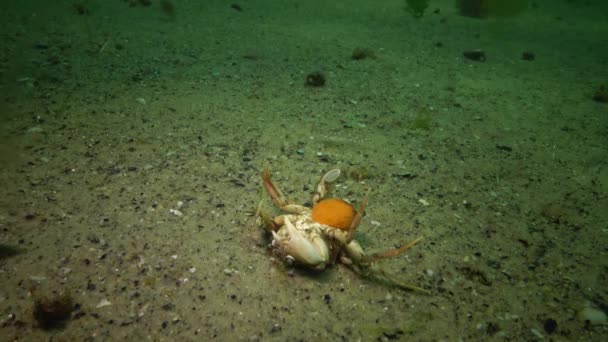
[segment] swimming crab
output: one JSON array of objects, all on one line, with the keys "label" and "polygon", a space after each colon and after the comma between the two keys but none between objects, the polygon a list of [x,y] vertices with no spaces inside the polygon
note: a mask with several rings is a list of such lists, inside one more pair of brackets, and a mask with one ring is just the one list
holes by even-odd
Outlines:
[{"label": "swimming crab", "polygon": [[422,288],[402,282],[387,273],[375,264],[377,260],[394,257],[406,251],[420,241],[422,237],[400,247],[382,252],[367,255],[360,245],[354,238],[356,229],[361,221],[368,198],[369,190],[366,194],[357,211],[350,203],[336,198],[325,199],[331,184],[337,180],[340,175],[340,169],[332,169],[322,176],[312,196],[312,208],[292,203],[286,199],[272,181],[269,169],[265,166],[262,174],[263,184],[272,201],[284,214],[273,217],[263,210],[261,201],[258,207],[256,214],[259,225],[272,235],[271,247],[274,253],[291,265],[297,265],[314,270],[320,271],[333,264],[339,262],[345,265],[361,276],[381,281],[408,290],[427,292]]}]

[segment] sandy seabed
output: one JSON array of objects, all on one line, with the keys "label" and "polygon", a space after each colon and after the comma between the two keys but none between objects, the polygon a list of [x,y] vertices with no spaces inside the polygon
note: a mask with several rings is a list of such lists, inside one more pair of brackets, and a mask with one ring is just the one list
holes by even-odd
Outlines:
[{"label": "sandy seabed", "polygon": [[[606,341],[608,327],[600,314],[608,311],[608,162],[608,104],[592,100],[595,91],[608,81],[606,5],[601,2],[536,1],[526,13],[510,19],[477,19],[460,16],[452,1],[432,1],[423,18],[412,18],[401,1],[215,1],[54,1],[8,1],[1,18],[0,101],[0,340],[174,341],[178,340],[383,341],[565,340]],[[307,204],[319,176],[335,167],[344,171],[331,195],[358,203],[371,188],[369,203],[356,237],[367,251],[382,251],[424,235],[424,240],[407,253],[381,264],[393,276],[429,290],[429,294],[412,293],[362,278],[338,264],[318,274],[288,267],[269,250],[269,239],[257,226],[253,215],[260,199],[272,206],[261,186],[261,170],[266,163],[288,199]],[[304,84],[311,72],[321,72],[327,83],[319,87]],[[53,304],[68,304],[66,315],[48,320]],[[465,58],[462,52],[483,50],[485,61]],[[352,59],[352,51],[367,48],[368,58]],[[589,322],[589,311],[601,317]]]}]

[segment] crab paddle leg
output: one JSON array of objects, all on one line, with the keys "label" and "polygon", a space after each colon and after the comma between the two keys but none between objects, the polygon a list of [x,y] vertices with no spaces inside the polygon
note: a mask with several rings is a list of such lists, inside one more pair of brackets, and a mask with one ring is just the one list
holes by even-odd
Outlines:
[{"label": "crab paddle leg", "polygon": [[312,198],[312,202],[313,206],[317,204],[322,198],[324,198],[329,190],[331,182],[332,183],[339,177],[341,172],[340,169],[333,169],[329,171],[323,176],[322,176],[316,188]]}]

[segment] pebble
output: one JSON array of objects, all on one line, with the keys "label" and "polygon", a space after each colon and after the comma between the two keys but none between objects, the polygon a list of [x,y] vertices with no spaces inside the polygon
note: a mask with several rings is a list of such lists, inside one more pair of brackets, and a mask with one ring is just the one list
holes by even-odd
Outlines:
[{"label": "pebble", "polygon": [[238,270],[226,268],[223,270],[224,274],[225,274],[230,276],[234,274],[238,274],[239,272]]},{"label": "pebble", "polygon": [[546,333],[551,334],[557,329],[557,322],[553,319],[550,318],[546,320],[545,321],[543,326]]},{"label": "pebble", "polygon": [[326,304],[330,304],[331,300],[331,296],[329,294],[325,294],[323,297],[323,302]]},{"label": "pebble", "polygon": [[176,209],[170,209],[169,212],[174,215],[179,217],[183,216],[183,213],[180,211]]},{"label": "pebble", "polygon": [[111,304],[111,302],[106,299],[102,299],[96,306],[96,308],[101,308],[106,306],[110,306]]},{"label": "pebble", "polygon": [[419,199],[419,201],[418,199],[419,203],[423,204],[424,206],[428,206],[429,204],[430,203],[426,200],[424,199]]}]

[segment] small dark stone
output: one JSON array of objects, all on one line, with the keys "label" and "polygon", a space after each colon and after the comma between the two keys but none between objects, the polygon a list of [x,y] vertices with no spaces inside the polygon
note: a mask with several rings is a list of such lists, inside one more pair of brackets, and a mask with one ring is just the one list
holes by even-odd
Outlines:
[{"label": "small dark stone", "polygon": [[486,333],[490,336],[494,336],[500,329],[497,323],[493,322],[488,322],[486,329]]},{"label": "small dark stone", "polygon": [[237,179],[233,179],[229,181],[235,185],[235,186],[240,187],[245,187],[245,184]]},{"label": "small dark stone", "polygon": [[171,1],[167,0],[161,0],[160,2],[160,6],[163,13],[169,17],[174,18],[176,14],[176,10],[174,5]]},{"label": "small dark stone", "polygon": [[599,86],[598,87],[593,96],[593,100],[598,101],[596,102],[608,103],[608,85],[603,84]]},{"label": "small dark stone", "polygon": [[[93,235],[89,235],[88,237],[87,235],[87,240],[91,242],[92,243],[96,243],[94,244],[100,243],[100,239],[97,236]],[[108,220],[110,219],[105,218],[100,221]]]},{"label": "small dark stone", "polygon": [[330,157],[328,155],[322,154],[324,155],[319,156],[319,161],[322,162],[326,163],[330,163],[331,161]]},{"label": "small dark stone", "polygon": [[469,50],[471,51],[467,51],[463,52],[463,56],[468,59],[471,60],[481,62],[485,62],[486,60],[486,56],[484,51],[480,50]]},{"label": "small dark stone", "polygon": [[34,304],[33,315],[38,324],[41,328],[46,330],[48,329],[63,328],[66,322],[71,316],[71,314],[74,309],[74,303],[71,296],[68,294],[62,294],[62,295],[49,299],[45,298],[38,300],[36,300]]},{"label": "small dark stone", "polygon": [[87,290],[92,291],[94,291],[96,289],[96,285],[93,283],[89,281],[87,284]]},{"label": "small dark stone", "polygon": [[72,319],[75,320],[79,319],[87,315],[86,314],[85,312],[78,312],[74,314]]},{"label": "small dark stone", "polygon": [[552,334],[557,328],[557,323],[554,319],[548,318],[550,319],[545,320],[544,325],[544,329],[548,334]]},{"label": "small dark stone", "polygon": [[501,267],[501,266],[500,262],[491,259],[486,261],[486,265],[494,269],[500,269]]},{"label": "small dark stone", "polygon": [[499,150],[503,151],[510,152],[512,151],[512,147],[505,145],[496,145],[496,148]]},{"label": "small dark stone", "polygon": [[531,61],[535,60],[535,54],[531,52],[523,52],[522,55],[522,59],[527,61]]},{"label": "small dark stone", "polygon": [[353,50],[351,57],[354,60],[360,60],[368,58],[374,59],[376,58],[375,54],[373,50],[369,48],[358,47]]},{"label": "small dark stone", "polygon": [[75,13],[79,15],[86,15],[90,14],[90,13],[89,9],[82,3],[78,2],[73,4],[73,8]]},{"label": "small dark stone", "polygon": [[392,174],[392,176],[399,180],[401,180],[405,179],[409,180],[413,179],[417,177],[417,175],[413,174],[410,172],[402,172],[400,173],[396,173]]},{"label": "small dark stone", "polygon": [[317,71],[318,72],[313,72],[307,75],[306,78],[306,85],[309,86],[316,87],[320,87],[324,86],[326,82],[326,78],[325,77],[322,73]]}]

